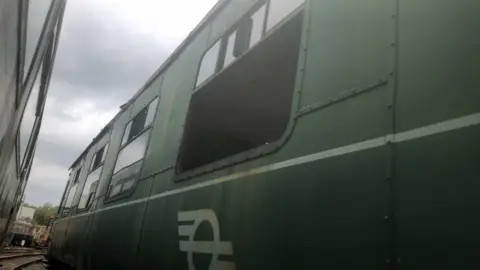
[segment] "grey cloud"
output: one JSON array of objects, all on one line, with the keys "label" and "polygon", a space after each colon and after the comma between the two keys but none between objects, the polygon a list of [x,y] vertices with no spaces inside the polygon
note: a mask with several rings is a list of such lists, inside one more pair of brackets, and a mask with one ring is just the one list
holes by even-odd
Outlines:
[{"label": "grey cloud", "polygon": [[59,205],[63,192],[63,188],[55,188],[47,187],[40,185],[36,183],[32,183],[27,185],[25,193],[26,194],[25,198],[25,202],[33,205],[40,206],[47,202],[49,202],[55,205]]},{"label": "grey cloud", "polygon": [[[63,29],[55,65],[53,79],[68,85],[70,89],[62,89],[55,93],[58,97],[67,99],[72,98],[72,88],[76,95],[87,96],[87,97],[112,99],[120,103],[126,101],[148,78],[161,64],[173,48],[166,47],[153,38],[129,28],[125,23],[101,10],[92,11],[87,5],[82,5],[78,2],[72,1],[67,7],[65,15],[66,21]],[[80,92],[73,89],[82,90]]]},{"label": "grey cloud", "polygon": [[[168,56],[173,49],[153,38],[137,31],[119,18],[112,17],[107,10],[98,9],[87,1],[69,1],[67,6],[48,97],[57,100],[54,105],[45,107],[45,117],[54,117],[67,125],[79,121],[78,116],[67,113],[71,106],[75,106],[75,101],[81,99],[88,100],[95,103],[95,107],[98,112],[115,110],[135,93]],[[39,205],[49,201],[58,205],[63,191],[63,187],[52,186],[54,178],[57,184],[68,179],[68,168],[84,148],[72,139],[70,143],[56,141],[54,137],[49,137],[50,132],[41,132],[37,144],[35,160],[40,161],[36,171],[32,171],[26,191],[26,202]]]},{"label": "grey cloud", "polygon": [[[79,149],[76,148],[69,145],[62,144],[50,141],[44,140],[46,139],[40,137],[37,143],[36,152],[36,158],[51,162],[52,162],[66,168],[69,168],[73,162],[79,155]],[[67,177],[65,175],[65,180]]]}]

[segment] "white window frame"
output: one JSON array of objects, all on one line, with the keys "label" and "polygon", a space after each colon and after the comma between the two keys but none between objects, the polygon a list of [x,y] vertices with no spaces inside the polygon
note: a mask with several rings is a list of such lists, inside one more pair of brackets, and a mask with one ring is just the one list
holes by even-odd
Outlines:
[{"label": "white window frame", "polygon": [[[128,122],[124,130],[121,146],[117,154],[114,165],[114,171],[110,179],[108,186],[108,190],[107,197],[108,199],[120,194],[124,194],[125,190],[121,186],[119,191],[113,194],[116,188],[117,182],[112,184],[112,180],[116,174],[124,170],[129,168],[133,165],[144,161],[146,154],[150,141],[152,130],[153,125],[155,121],[159,106],[160,102],[160,97],[156,96],[129,121]],[[143,155],[140,159],[115,171],[119,156],[122,150],[129,146],[134,141],[146,133],[148,133],[146,140],[146,144]],[[130,135],[126,132],[130,132],[133,120],[142,110],[147,109],[147,114],[145,120],[143,129],[136,135],[130,139],[126,139]],[[132,185],[128,190],[133,190],[138,179],[134,179],[134,183]],[[147,122],[149,114],[153,115],[150,122]]]}]

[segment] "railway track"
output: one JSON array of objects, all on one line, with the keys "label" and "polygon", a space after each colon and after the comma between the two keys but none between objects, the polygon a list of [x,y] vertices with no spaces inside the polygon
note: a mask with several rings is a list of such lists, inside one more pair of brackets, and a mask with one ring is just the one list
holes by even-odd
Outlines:
[{"label": "railway track", "polygon": [[[38,251],[41,251],[36,249],[30,248],[5,248],[1,253],[4,254],[9,254],[22,253],[26,253]],[[0,254],[0,255],[1,257],[2,255]]]},{"label": "railway track", "polygon": [[0,255],[0,270],[16,270],[25,269],[25,268],[35,264],[41,264],[44,259],[45,252],[39,252],[35,250],[26,250],[23,252],[16,251],[12,252],[5,252]]}]

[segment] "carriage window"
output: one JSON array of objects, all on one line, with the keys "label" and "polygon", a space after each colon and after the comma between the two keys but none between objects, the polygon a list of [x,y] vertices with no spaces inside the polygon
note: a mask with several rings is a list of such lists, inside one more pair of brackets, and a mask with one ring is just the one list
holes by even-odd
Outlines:
[{"label": "carriage window", "polygon": [[133,164],[126,169],[120,171],[113,176],[111,180],[110,189],[111,189],[110,196],[112,196],[120,192],[120,191],[124,191],[129,189],[133,187],[136,179],[137,177],[140,173],[142,165],[142,161],[140,161]]},{"label": "carriage window", "polygon": [[144,108],[128,123],[125,129],[123,138],[122,139],[122,145],[126,143],[137,136],[148,126],[152,123],[154,118],[158,103],[158,98],[156,98],[151,102]]},{"label": "carriage window", "polygon": [[248,18],[242,22],[238,28],[237,32],[234,46],[233,50],[233,54],[236,58],[237,57],[241,56],[244,52],[248,50],[250,41],[251,33],[253,22],[251,18]]},{"label": "carriage window", "polygon": [[305,2],[305,0],[287,0],[289,1],[281,0],[270,0],[270,4],[269,9],[267,23],[267,31],[274,27],[276,25],[290,14]]},{"label": "carriage window", "polygon": [[130,121],[127,125],[125,129],[123,138],[122,139],[122,145],[126,143],[128,140],[129,134],[131,129],[132,123],[132,121]]},{"label": "carriage window", "polygon": [[263,30],[266,8],[264,4],[263,6],[253,13],[253,15],[244,20],[235,31],[231,33],[226,41],[226,49],[223,67],[226,67],[237,58],[243,54],[247,50],[252,47],[261,40],[263,34]]},{"label": "carriage window", "polygon": [[107,143],[106,145],[101,148],[97,151],[92,159],[92,163],[90,168],[91,170],[97,168],[100,164],[104,162],[108,148],[109,144]]},{"label": "carriage window", "polygon": [[88,208],[93,202],[94,196],[95,195],[99,180],[98,182],[98,180],[93,183],[92,184],[90,187],[89,194],[86,205],[87,205]]},{"label": "carriage window", "polygon": [[70,208],[72,206],[73,200],[78,184],[79,183],[75,183],[70,189],[66,200],[65,207],[66,208]]},{"label": "carriage window", "polygon": [[36,106],[38,103],[40,92],[40,77],[42,76],[37,76],[26,105],[25,111],[22,118],[20,126],[19,146],[20,148],[20,161],[22,162],[24,158],[27,153],[27,149],[30,138],[35,135],[33,135],[36,119],[35,113]]},{"label": "carriage window", "polygon": [[130,131],[128,134],[128,141],[140,134],[143,129],[144,129],[145,123],[146,118],[148,110],[147,108],[143,108],[131,121],[131,126]]},{"label": "carriage window", "polygon": [[113,196],[117,194],[121,191],[121,185],[118,185],[114,187],[110,193],[110,196]]},{"label": "carriage window", "polygon": [[133,179],[128,181],[124,183],[123,183],[122,187],[122,191],[127,190],[133,187],[133,186],[135,182],[135,180]]},{"label": "carriage window", "polygon": [[74,179],[73,183],[77,183],[79,181],[79,177],[81,172],[82,167],[81,167],[75,171]]},{"label": "carriage window", "polygon": [[108,143],[102,148],[103,150],[101,158],[101,162],[104,162],[106,158],[107,153],[109,145],[109,143]]},{"label": "carriage window", "polygon": [[249,46],[252,47],[259,41],[261,40],[263,32],[263,28],[265,19],[266,8],[265,5],[264,5],[254,13],[251,17],[253,23],[252,25],[251,36]]},{"label": "carriage window", "polygon": [[186,121],[178,162],[179,171],[185,171],[276,141],[283,135],[290,118],[290,111],[295,83],[300,42],[303,13],[299,13],[284,24],[267,39],[263,41],[216,77],[196,91],[192,96]]},{"label": "carriage window", "polygon": [[[109,192],[109,196],[113,196],[121,192],[134,186],[135,180],[140,174],[140,170],[143,163],[142,161],[145,155],[149,138],[151,132],[151,128],[150,124],[153,123],[159,102],[159,98],[156,98],[149,104],[127,125],[124,136],[123,141],[128,143],[119,151],[115,165],[113,175],[110,181]],[[132,179],[132,183],[124,184]],[[145,116],[139,117],[142,113]]]},{"label": "carriage window", "polygon": [[[26,77],[33,59],[34,53],[39,41],[42,32],[42,28],[47,18],[48,13],[52,0],[37,0],[33,1],[28,1],[28,16],[26,33],[25,54],[25,64],[24,68],[25,70],[24,79]],[[5,1],[1,1],[2,4]]]},{"label": "carriage window", "polygon": [[120,150],[117,159],[115,166],[114,173],[115,173],[141,159],[144,157],[145,152],[148,141],[150,129],[139,136],[134,140],[126,146]]},{"label": "carriage window", "polygon": [[78,208],[83,209],[89,207],[89,199],[91,196],[92,192],[95,193],[95,190],[92,190],[93,184],[98,181],[102,171],[103,167],[104,166],[100,166],[88,175],[82,192]]},{"label": "carriage window", "polygon": [[200,67],[197,78],[196,86],[200,85],[202,83],[212,76],[215,73],[217,65],[217,61],[219,53],[220,47],[220,40],[219,40],[206,52],[202,59]]},{"label": "carriage window", "polygon": [[149,104],[145,121],[144,127],[148,126],[149,125],[153,122],[157,108],[158,104],[158,98],[156,98]]},{"label": "carriage window", "polygon": [[225,53],[224,64],[223,66],[225,67],[227,66],[236,59],[236,56],[234,56],[234,48],[236,36],[237,31],[234,31],[229,37],[227,40],[226,55]]}]

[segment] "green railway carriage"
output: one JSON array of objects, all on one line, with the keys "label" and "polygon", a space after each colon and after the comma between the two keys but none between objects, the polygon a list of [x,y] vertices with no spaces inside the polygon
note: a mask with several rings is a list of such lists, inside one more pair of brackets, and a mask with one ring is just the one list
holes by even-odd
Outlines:
[{"label": "green railway carriage", "polygon": [[480,266],[480,195],[480,76],[479,0],[266,0],[221,0],[171,56],[93,141],[74,163],[51,239],[49,255],[78,269],[476,269]]}]

